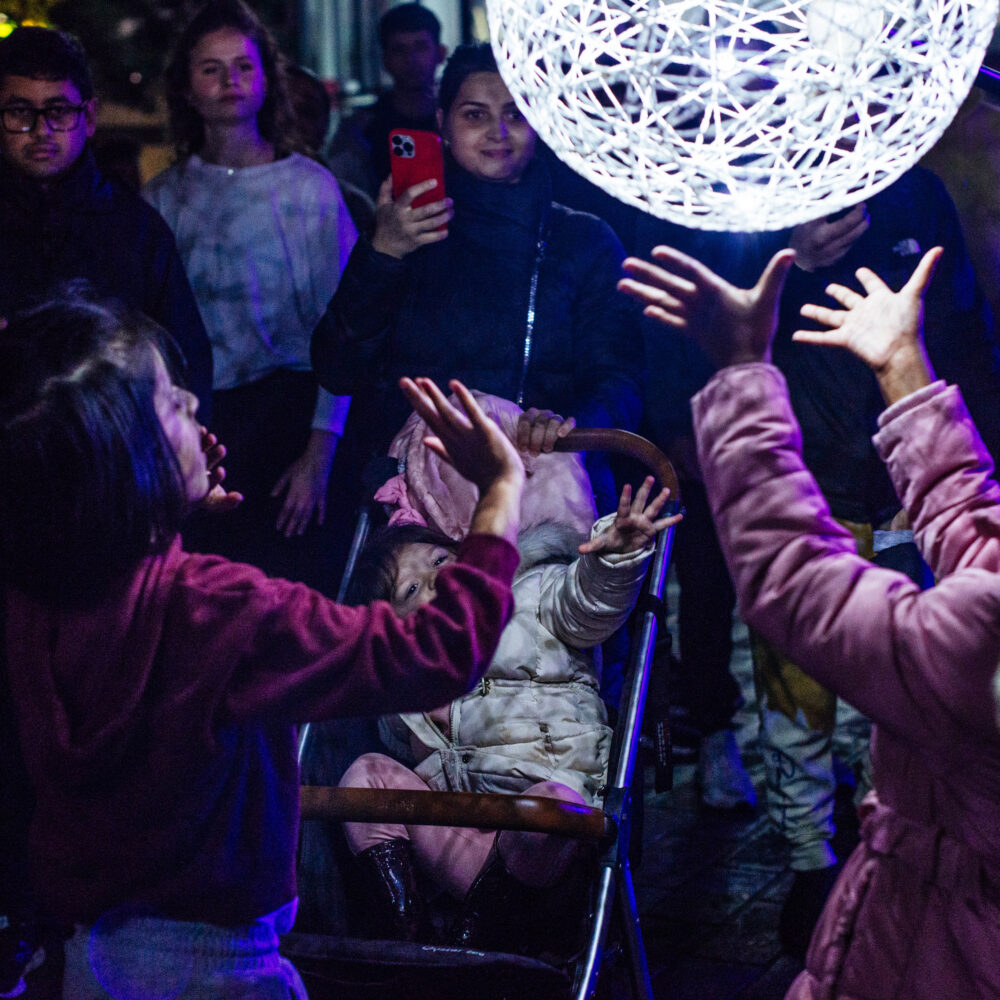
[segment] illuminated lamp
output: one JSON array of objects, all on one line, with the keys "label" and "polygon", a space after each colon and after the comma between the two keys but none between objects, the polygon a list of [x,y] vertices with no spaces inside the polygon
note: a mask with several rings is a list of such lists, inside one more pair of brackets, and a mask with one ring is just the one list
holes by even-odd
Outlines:
[{"label": "illuminated lamp", "polygon": [[575,171],[627,204],[686,227],[747,232],[787,228],[864,200],[889,185],[927,152],[947,127],[970,89],[997,21],[998,0],[554,0],[487,0],[488,21],[501,74],[528,121],[557,156]]}]

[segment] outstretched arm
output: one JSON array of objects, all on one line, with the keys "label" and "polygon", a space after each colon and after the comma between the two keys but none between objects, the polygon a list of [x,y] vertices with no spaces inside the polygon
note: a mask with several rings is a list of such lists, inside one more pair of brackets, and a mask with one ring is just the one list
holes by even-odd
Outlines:
[{"label": "outstretched arm", "polygon": [[924,255],[904,287],[896,294],[873,272],[865,267],[855,273],[865,292],[864,296],[840,284],[831,284],[825,291],[843,307],[839,310],[811,304],[802,307],[802,315],[830,327],[827,331],[796,331],[792,338],[798,342],[845,347],[870,366],[875,374],[887,403],[891,404],[932,382],[934,377],[923,342],[923,296],[943,252],[942,247],[935,247]]},{"label": "outstretched arm", "polygon": [[580,557],[569,566],[547,574],[541,588],[538,616],[544,627],[570,647],[585,649],[604,641],[626,621],[638,597],[652,550],[650,543],[658,532],[680,521],[682,514],[658,517],[669,496],[669,490],[663,489],[650,500],[654,479],[649,475],[633,496],[630,484],[624,486],[615,516],[602,518],[594,528],[591,540],[579,546]]},{"label": "outstretched arm", "polygon": [[990,574],[977,569],[958,571],[924,593],[905,576],[876,566],[855,554],[852,536],[835,522],[800,454],[800,437],[780,373],[776,369],[759,365],[728,369],[716,375],[692,402],[700,456],[719,538],[739,596],[741,616],[816,679],[879,723],[916,741],[947,748],[955,744],[955,719],[962,719],[968,734],[996,733],[989,691],[1000,650],[1000,592]]},{"label": "outstretched arm", "polygon": [[633,500],[631,485],[626,483],[623,488],[614,520],[607,529],[579,546],[579,553],[603,555],[632,553],[646,548],[658,532],[679,522],[683,518],[680,513],[661,518],[657,517],[670,495],[669,489],[664,488],[650,501],[649,496],[655,479],[649,475],[636,492]]},{"label": "outstretched arm", "polygon": [[622,279],[618,285],[619,290],[645,304],[644,315],[665,325],[680,329],[695,340],[718,368],[747,363],[770,361],[771,346],[776,328],[778,303],[785,279],[795,257],[794,251],[784,250],[773,256],[753,289],[741,289],[732,285],[695,259],[670,247],[660,246],[651,252],[656,264],[629,257],[622,265],[631,277]]}]

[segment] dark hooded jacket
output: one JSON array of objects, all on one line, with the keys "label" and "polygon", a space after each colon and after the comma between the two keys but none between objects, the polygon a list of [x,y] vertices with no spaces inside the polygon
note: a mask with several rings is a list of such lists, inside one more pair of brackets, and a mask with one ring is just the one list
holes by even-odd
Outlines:
[{"label": "dark hooded jacket", "polygon": [[45,186],[19,175],[0,162],[0,317],[6,317],[19,308],[45,297],[56,284],[73,279],[86,279],[99,294],[116,298],[150,316],[172,335],[187,364],[187,383],[200,399],[202,420],[207,422],[211,399],[212,357],[209,341],[171,231],[159,214],[135,194],[106,179],[97,168],[89,148],[63,178]]},{"label": "dark hooded jacket", "polygon": [[443,384],[453,377],[478,390],[576,417],[579,425],[636,428],[641,408],[640,384],[644,363],[636,306],[615,290],[625,251],[609,226],[594,216],[552,203],[549,173],[537,158],[516,185],[483,182],[451,163],[446,176],[447,193],[456,209],[445,240],[419,248],[400,261],[375,251],[367,240],[359,240],[312,342],[312,364],[321,384],[334,393],[355,393],[351,416],[376,451],[383,452],[410,412],[395,383],[401,375],[429,376]]}]

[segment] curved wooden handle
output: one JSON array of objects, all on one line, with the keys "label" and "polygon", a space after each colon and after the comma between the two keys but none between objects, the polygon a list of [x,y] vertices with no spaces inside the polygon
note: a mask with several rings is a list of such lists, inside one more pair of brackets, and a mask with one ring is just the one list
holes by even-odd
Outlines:
[{"label": "curved wooden handle", "polygon": [[553,449],[557,451],[585,451],[592,450],[613,452],[629,456],[642,463],[653,472],[660,484],[669,488],[671,501],[679,504],[681,499],[679,483],[672,465],[666,455],[649,440],[632,432],[611,428],[575,428],[563,438],[558,440]]},{"label": "curved wooden handle", "polygon": [[604,841],[612,839],[616,833],[614,821],[599,809],[541,796],[310,786],[301,786],[300,791],[300,813],[302,818],[360,822],[382,822],[423,825],[522,830],[559,834],[579,839]]}]

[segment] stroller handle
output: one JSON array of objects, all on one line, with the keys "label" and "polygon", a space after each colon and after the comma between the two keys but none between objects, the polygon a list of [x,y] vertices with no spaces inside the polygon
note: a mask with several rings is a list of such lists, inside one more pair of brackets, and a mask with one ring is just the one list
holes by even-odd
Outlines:
[{"label": "stroller handle", "polygon": [[678,504],[681,498],[678,480],[674,469],[666,455],[649,440],[639,435],[625,430],[610,428],[574,428],[564,437],[555,442],[554,451],[573,452],[594,450],[624,454],[639,461],[652,471],[661,485],[669,488],[671,500]]}]

